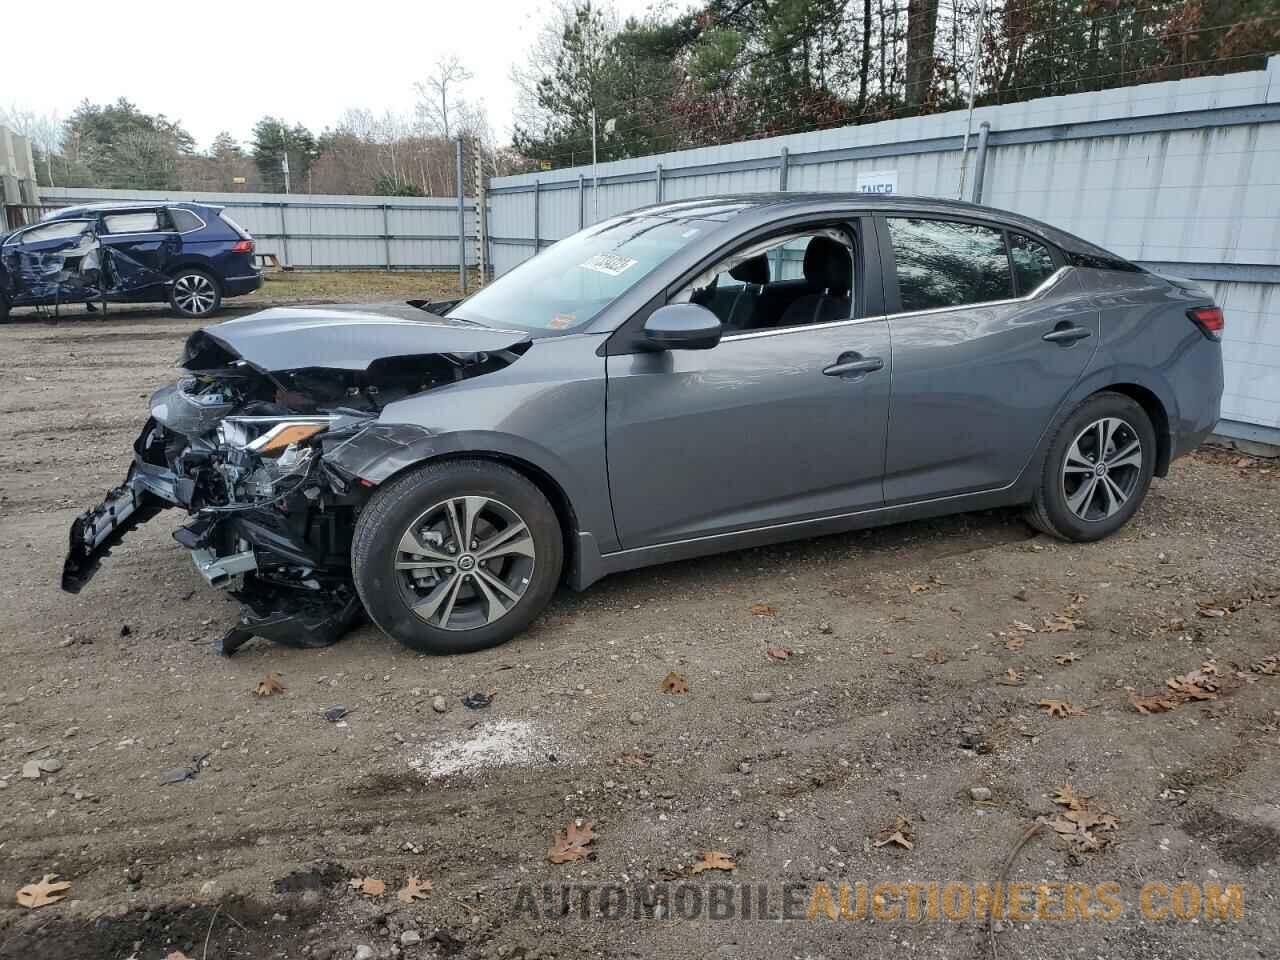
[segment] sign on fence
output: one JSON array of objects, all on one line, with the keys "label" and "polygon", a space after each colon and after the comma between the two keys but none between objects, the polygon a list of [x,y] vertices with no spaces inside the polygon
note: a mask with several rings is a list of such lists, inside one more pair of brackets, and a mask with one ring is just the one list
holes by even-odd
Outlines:
[{"label": "sign on fence", "polygon": [[856,188],[858,192],[864,192],[884,194],[892,194],[897,193],[897,170],[889,170],[885,171],[876,171],[857,175]]}]

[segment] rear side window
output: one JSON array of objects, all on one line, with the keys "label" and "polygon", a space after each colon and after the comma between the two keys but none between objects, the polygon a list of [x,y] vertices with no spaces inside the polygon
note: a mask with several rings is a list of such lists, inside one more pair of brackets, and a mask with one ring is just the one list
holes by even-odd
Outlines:
[{"label": "rear side window", "polygon": [[1011,232],[1009,236],[1010,254],[1019,295],[1026,295],[1034,291],[1055,272],[1056,266],[1051,252],[1044,244],[1027,236]]},{"label": "rear side window", "polygon": [[161,229],[158,212],[154,211],[145,211],[119,214],[108,214],[103,217],[103,222],[107,232],[113,234],[156,232]]},{"label": "rear side window", "polygon": [[960,306],[1007,299],[1014,297],[1012,276],[1003,230],[960,222],[911,218],[888,218],[888,227],[895,255],[901,309],[906,312]]},{"label": "rear side window", "polygon": [[176,230],[181,233],[197,230],[204,226],[203,221],[190,211],[180,208],[170,208],[168,212]]}]

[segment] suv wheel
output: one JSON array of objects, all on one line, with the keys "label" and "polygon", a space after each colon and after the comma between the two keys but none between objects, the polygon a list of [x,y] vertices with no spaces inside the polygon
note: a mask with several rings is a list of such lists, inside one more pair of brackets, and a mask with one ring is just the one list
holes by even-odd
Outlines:
[{"label": "suv wheel", "polygon": [[1051,441],[1027,520],[1040,531],[1067,540],[1083,542],[1100,540],[1122,527],[1139,508],[1149,488],[1157,453],[1156,435],[1149,418],[1139,403],[1122,394],[1102,392],[1086,400],[1062,421]]},{"label": "suv wheel", "polygon": [[458,460],[426,465],[379,489],[358,517],[352,545],[352,571],[356,587],[368,615],[382,630],[416,651],[434,654],[466,653],[506,642],[526,627],[547,605],[559,580],[563,558],[562,534],[553,508],[539,489],[520,473],[503,465],[483,460]]},{"label": "suv wheel", "polygon": [[182,316],[192,318],[204,317],[213,313],[221,306],[221,292],[219,284],[208,272],[194,268],[183,268],[174,275],[170,290],[170,302],[173,309]]}]

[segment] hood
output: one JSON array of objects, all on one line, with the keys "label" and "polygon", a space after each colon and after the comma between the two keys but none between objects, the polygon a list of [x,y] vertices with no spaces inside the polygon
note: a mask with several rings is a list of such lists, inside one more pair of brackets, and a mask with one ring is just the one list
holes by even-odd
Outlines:
[{"label": "hood", "polygon": [[435,354],[469,354],[502,351],[532,340],[528,333],[483,327],[457,321],[449,321],[409,305],[390,304],[374,306],[354,305],[271,309],[204,328],[188,338],[181,364],[189,370],[203,370],[227,365],[228,360],[240,359],[266,373],[318,368],[366,372],[375,361]]}]

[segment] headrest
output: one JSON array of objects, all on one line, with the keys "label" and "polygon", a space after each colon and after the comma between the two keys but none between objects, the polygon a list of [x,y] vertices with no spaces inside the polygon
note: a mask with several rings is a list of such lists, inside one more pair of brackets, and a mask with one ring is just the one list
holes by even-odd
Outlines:
[{"label": "headrest", "polygon": [[848,248],[827,236],[818,235],[813,237],[806,247],[803,262],[803,271],[805,279],[814,286],[825,289],[837,294],[842,294],[850,289],[852,277],[852,263]]},{"label": "headrest", "polygon": [[745,260],[730,270],[730,276],[735,279],[748,284],[764,285],[770,282],[770,270],[767,256],[762,253],[754,257]]}]

